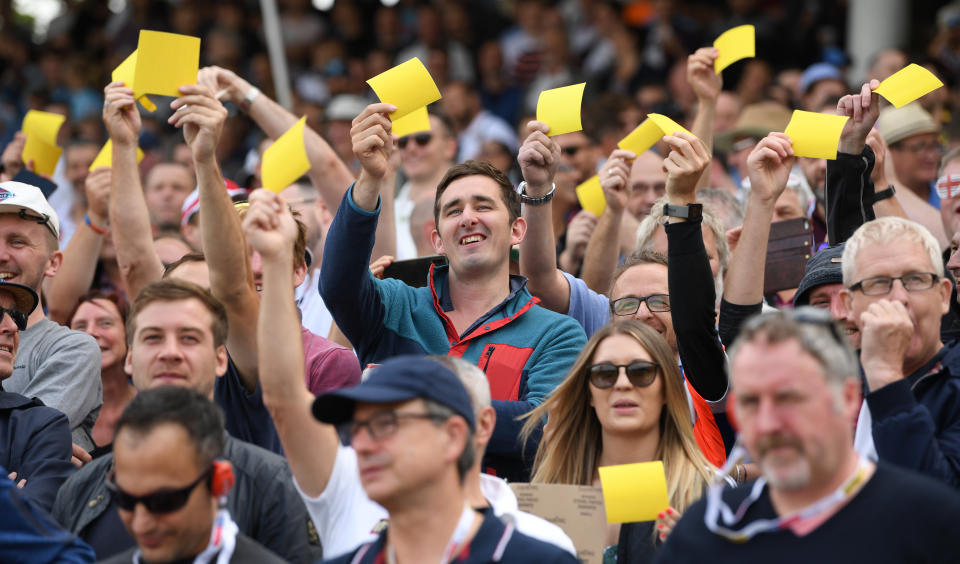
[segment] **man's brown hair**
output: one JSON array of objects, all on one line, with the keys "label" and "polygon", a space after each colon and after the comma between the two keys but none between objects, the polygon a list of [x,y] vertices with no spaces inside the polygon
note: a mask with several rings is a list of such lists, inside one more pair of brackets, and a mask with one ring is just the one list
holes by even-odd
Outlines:
[{"label": "man's brown hair", "polygon": [[126,337],[128,345],[132,344],[135,333],[137,317],[142,310],[154,302],[169,302],[196,299],[210,312],[212,320],[211,327],[215,348],[225,344],[228,328],[227,313],[223,305],[208,291],[193,283],[174,278],[165,278],[145,286],[137,296],[130,308],[126,323]]},{"label": "man's brown hair", "polygon": [[521,214],[521,200],[510,181],[503,172],[487,162],[481,161],[469,160],[463,163],[455,165],[447,171],[437,188],[434,206],[434,214],[435,222],[439,225],[440,204],[444,191],[454,181],[467,176],[485,176],[495,181],[501,187],[501,197],[508,210],[511,225]]}]

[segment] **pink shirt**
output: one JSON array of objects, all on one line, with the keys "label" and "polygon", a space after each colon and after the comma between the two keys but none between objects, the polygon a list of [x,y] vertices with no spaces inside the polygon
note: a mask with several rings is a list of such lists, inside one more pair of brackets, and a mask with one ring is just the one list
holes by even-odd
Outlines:
[{"label": "pink shirt", "polygon": [[302,332],[305,360],[305,374],[307,387],[315,395],[341,388],[354,386],[360,383],[361,371],[357,357],[352,351],[327,339],[302,328]]}]

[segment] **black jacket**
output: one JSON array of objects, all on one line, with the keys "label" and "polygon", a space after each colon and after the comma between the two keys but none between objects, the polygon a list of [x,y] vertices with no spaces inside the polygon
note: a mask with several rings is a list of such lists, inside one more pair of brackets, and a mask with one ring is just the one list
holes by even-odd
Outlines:
[{"label": "black jacket", "polygon": [[[237,535],[235,549],[229,561],[232,564],[284,564],[286,561],[278,557],[255,541],[241,533]],[[129,564],[133,563],[133,556],[137,549],[135,547],[104,560],[100,560],[101,564]]]},{"label": "black jacket", "polygon": [[[315,562],[320,556],[319,541],[299,494],[295,490],[287,462],[277,455],[261,448],[228,436],[224,456],[233,466],[236,479],[234,487],[228,496],[227,508],[241,532],[288,561],[300,563]],[[110,454],[88,463],[64,484],[57,495],[52,515],[67,530],[84,538],[91,524],[102,516],[108,509],[115,512],[106,483],[106,477],[112,466],[114,455]],[[135,543],[124,528],[116,533],[130,539],[130,547]],[[98,554],[99,559],[111,556]]]}]

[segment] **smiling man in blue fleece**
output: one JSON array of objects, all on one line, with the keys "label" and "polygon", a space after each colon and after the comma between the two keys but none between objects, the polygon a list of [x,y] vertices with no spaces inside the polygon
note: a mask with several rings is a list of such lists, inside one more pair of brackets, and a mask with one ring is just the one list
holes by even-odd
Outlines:
[{"label": "smiling man in blue fleece", "polygon": [[[437,227],[431,236],[435,250],[448,258],[449,266],[431,268],[428,286],[416,289],[394,279],[376,280],[368,269],[380,207],[380,190],[392,188],[393,178],[387,176],[388,160],[395,149],[388,114],[396,109],[391,104],[371,104],[354,120],[351,132],[354,152],[364,169],[346,194],[328,233],[321,273],[320,292],[339,327],[354,345],[363,366],[403,354],[449,354],[475,363],[487,374],[498,421],[484,461],[485,470],[512,481],[527,481],[532,460],[518,440],[521,423],[518,418],[543,401],[566,375],[586,341],[585,333],[573,319],[543,309],[525,288],[525,278],[509,274],[509,251],[523,239],[527,224],[520,214],[521,197],[502,173],[487,163],[470,161],[451,167],[437,189],[434,212]],[[521,151],[520,159],[527,182],[548,182],[559,161],[558,151],[551,151],[543,138],[531,134]],[[526,199],[528,205],[544,204],[549,198]]]}]

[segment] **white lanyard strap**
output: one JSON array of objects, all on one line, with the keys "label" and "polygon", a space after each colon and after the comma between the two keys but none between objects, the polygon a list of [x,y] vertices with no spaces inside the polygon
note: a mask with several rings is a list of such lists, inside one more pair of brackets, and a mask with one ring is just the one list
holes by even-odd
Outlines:
[{"label": "white lanyard strap", "polygon": [[[453,560],[457,552],[457,550],[463,543],[468,535],[476,517],[474,510],[466,503],[456,527],[440,560],[440,564],[447,564]],[[388,564],[397,564],[395,550],[392,544],[389,543],[389,530],[388,528],[387,558]]]}]

